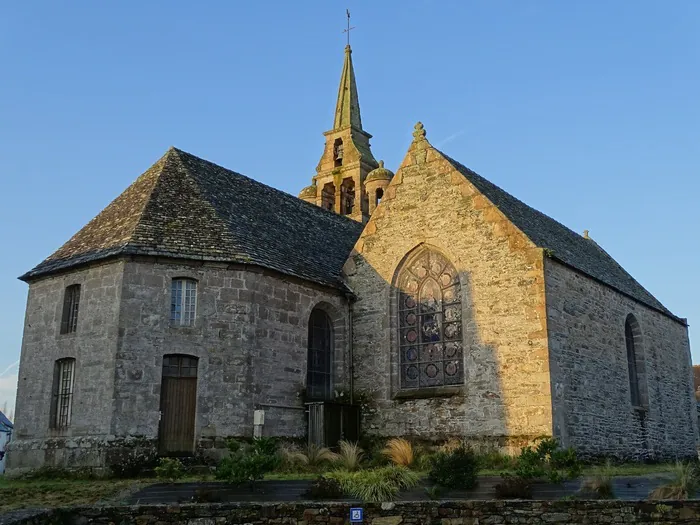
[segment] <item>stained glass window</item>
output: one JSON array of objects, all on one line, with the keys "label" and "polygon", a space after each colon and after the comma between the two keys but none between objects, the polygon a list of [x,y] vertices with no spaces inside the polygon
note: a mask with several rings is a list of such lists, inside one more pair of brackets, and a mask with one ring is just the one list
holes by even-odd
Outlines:
[{"label": "stained glass window", "polygon": [[399,341],[401,389],[412,389],[462,384],[464,380],[463,365],[462,316],[460,286],[457,272],[444,256],[435,251],[425,249],[406,262],[400,271],[397,284],[398,288]]}]

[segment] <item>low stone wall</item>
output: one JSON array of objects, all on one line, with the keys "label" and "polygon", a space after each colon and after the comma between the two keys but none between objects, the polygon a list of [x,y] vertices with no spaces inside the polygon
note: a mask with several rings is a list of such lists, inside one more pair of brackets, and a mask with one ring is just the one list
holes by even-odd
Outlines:
[{"label": "low stone wall", "polygon": [[[674,502],[668,501],[659,503],[618,501],[494,501],[401,502],[376,505],[364,505],[364,525],[477,525],[500,524],[543,525],[559,524],[578,525],[654,523],[652,524],[700,524],[700,501]],[[0,517],[0,525],[114,524],[157,525],[183,524],[192,525],[308,525],[319,524],[340,525],[349,524],[349,512],[351,505],[347,503],[300,503],[232,504],[199,504],[176,506],[85,507],[44,511],[37,513]]]}]

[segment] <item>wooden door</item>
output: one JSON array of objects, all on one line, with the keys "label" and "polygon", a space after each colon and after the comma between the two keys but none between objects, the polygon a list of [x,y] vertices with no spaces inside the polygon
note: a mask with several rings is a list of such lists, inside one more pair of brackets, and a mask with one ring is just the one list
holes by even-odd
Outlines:
[{"label": "wooden door", "polygon": [[161,455],[184,455],[193,453],[194,444],[197,386],[197,358],[183,355],[165,355],[163,363],[160,410],[161,416],[159,434],[159,451]]}]

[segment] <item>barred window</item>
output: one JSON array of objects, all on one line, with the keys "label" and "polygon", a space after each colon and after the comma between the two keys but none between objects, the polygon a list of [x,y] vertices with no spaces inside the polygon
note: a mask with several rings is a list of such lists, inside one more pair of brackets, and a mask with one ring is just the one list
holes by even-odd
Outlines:
[{"label": "barred window", "polygon": [[65,289],[61,327],[61,334],[73,333],[76,332],[77,326],[79,306],[80,296],[80,285],[78,284],[69,286]]},{"label": "barred window", "polygon": [[171,298],[171,315],[170,319],[173,324],[185,326],[192,326],[195,320],[196,308],[197,282],[193,279],[179,278],[172,281]]},{"label": "barred window", "polygon": [[51,427],[58,429],[69,427],[70,423],[73,403],[73,395],[75,368],[75,359],[70,358],[56,360],[54,368],[53,395],[51,415]]}]

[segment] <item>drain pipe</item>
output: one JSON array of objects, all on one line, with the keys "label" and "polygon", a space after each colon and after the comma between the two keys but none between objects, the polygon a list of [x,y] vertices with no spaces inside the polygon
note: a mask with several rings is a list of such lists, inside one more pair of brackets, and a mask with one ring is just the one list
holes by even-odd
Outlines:
[{"label": "drain pipe", "polygon": [[354,349],[353,340],[353,305],[355,298],[354,294],[347,294],[348,304],[348,312],[349,322],[348,333],[349,355],[349,387],[350,405],[354,404],[354,356],[353,347]]}]

